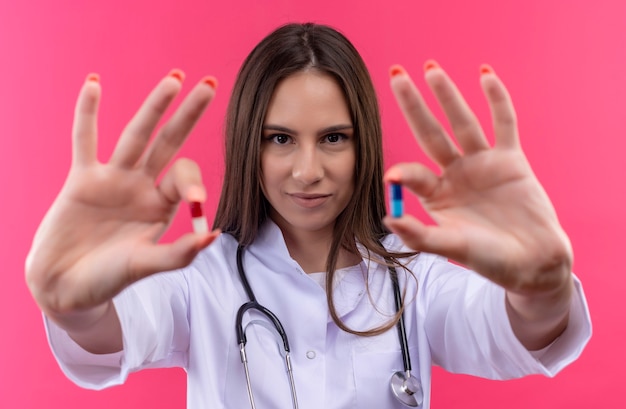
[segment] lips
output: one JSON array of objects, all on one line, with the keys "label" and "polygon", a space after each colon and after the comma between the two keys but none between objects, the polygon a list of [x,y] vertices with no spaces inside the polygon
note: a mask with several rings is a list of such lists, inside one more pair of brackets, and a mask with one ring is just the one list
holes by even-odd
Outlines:
[{"label": "lips", "polygon": [[326,202],[331,195],[329,194],[305,193],[293,193],[288,195],[293,201],[296,205],[306,208],[314,208],[320,206]]}]

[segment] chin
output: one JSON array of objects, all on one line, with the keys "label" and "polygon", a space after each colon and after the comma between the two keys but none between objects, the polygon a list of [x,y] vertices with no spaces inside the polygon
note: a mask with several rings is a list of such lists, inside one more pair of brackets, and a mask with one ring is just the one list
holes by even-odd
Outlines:
[{"label": "chin", "polygon": [[311,233],[325,231],[334,227],[335,218],[327,217],[329,218],[317,218],[313,216],[309,217],[303,216],[295,218],[288,218],[280,217],[279,220],[273,218],[278,225],[293,232],[304,232]]}]

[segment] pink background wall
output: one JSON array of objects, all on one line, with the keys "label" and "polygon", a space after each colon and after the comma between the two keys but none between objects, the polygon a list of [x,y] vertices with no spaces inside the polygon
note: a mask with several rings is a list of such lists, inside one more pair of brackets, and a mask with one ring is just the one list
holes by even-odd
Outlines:
[{"label": "pink background wall", "polygon": [[[174,66],[186,71],[188,86],[209,73],[221,80],[217,99],[181,153],[200,162],[210,192],[216,199],[221,172],[221,128],[227,99],[238,67],[251,47],[274,27],[285,22],[310,20],[335,25],[351,38],[368,63],[382,102],[388,163],[423,158],[408,132],[387,86],[387,70],[392,63],[402,63],[422,86],[421,65],[428,58],[435,58],[451,73],[480,117],[489,125],[489,115],[478,85],[478,65],[485,62],[491,63],[510,88],[519,114],[523,146],[551,197],[574,244],[576,255],[575,269],[585,285],[594,323],[594,337],[580,360],[553,380],[537,377],[503,383],[435,372],[433,408],[605,408],[622,407],[614,401],[624,382],[619,369],[626,365],[624,304],[626,279],[617,256],[623,255],[626,199],[622,183],[626,174],[626,130],[623,99],[626,89],[626,3],[622,0],[528,0],[521,2],[494,0],[415,0],[342,2],[326,0],[302,3],[288,0],[258,1],[102,1],[1,1],[0,6],[0,207],[0,259],[4,265],[0,290],[0,408],[183,408],[185,403],[185,378],[182,370],[148,371],[130,376],[127,385],[98,393],[79,389],[63,377],[48,349],[38,311],[23,281],[23,263],[36,227],[63,182],[70,162],[70,130],[75,96],[87,72],[100,72],[105,93],[101,108],[101,159],[106,160],[119,132],[151,87]],[[166,239],[188,229],[186,214],[182,214]]]}]

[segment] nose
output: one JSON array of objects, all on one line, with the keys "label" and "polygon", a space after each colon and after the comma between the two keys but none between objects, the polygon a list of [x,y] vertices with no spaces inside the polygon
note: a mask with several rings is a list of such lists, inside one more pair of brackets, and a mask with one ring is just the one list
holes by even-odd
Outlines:
[{"label": "nose", "polygon": [[316,146],[300,145],[296,153],[293,158],[294,159],[292,173],[292,177],[305,185],[310,185],[315,183],[322,179],[324,175],[323,163],[321,155]]}]

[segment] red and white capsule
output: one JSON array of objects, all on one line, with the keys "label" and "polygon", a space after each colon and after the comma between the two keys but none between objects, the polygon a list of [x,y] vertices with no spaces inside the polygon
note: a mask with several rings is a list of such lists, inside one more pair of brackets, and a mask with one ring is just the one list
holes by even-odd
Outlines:
[{"label": "red and white capsule", "polygon": [[193,231],[198,234],[206,234],[209,232],[207,220],[203,212],[202,203],[198,202],[190,202],[190,208],[192,220]]}]

